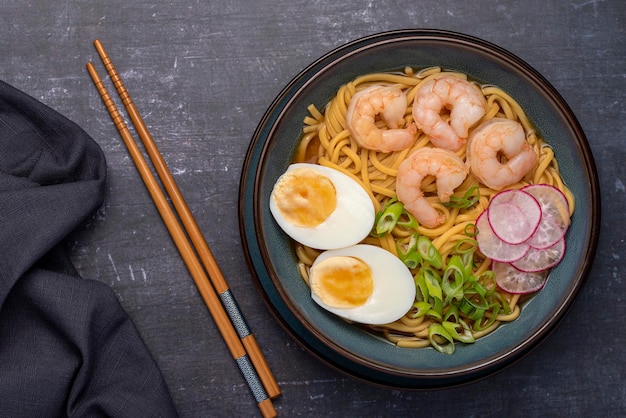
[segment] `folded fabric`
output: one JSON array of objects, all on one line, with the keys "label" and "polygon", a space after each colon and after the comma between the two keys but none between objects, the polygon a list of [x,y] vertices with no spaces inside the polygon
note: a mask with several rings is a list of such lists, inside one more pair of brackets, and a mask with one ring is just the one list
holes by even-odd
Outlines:
[{"label": "folded fabric", "polygon": [[99,416],[122,417],[176,417],[177,413],[156,363],[111,289],[103,283],[80,277],[62,246],[64,238],[90,217],[103,201],[106,172],[106,164],[101,149],[80,127],[33,98],[0,81],[0,417],[86,417]]}]

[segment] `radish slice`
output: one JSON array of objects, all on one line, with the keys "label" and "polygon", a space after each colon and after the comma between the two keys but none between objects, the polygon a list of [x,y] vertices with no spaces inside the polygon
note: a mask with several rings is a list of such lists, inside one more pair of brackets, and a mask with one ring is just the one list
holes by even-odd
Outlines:
[{"label": "radish slice", "polygon": [[552,215],[561,220],[565,224],[570,225],[569,204],[564,194],[556,187],[546,184],[533,184],[523,187],[521,190],[532,195],[532,196],[536,198],[541,207],[542,213]]},{"label": "radish slice", "polygon": [[539,225],[542,215],[540,206],[537,200],[531,194],[518,190],[505,190],[494,195],[489,203],[488,214],[489,223],[494,233],[502,240],[510,244],[519,244],[529,239],[533,234]]},{"label": "radish slice", "polygon": [[536,184],[525,187],[521,190],[534,196],[540,205],[542,213],[542,218],[537,230],[533,236],[528,242],[532,247],[540,249],[551,247],[564,236],[570,224],[569,205],[566,198],[560,190],[550,185],[544,184]]},{"label": "radish slice", "polygon": [[530,246],[524,243],[518,244],[508,244],[496,236],[489,224],[486,210],[479,215],[476,221],[476,227],[478,231],[476,238],[480,252],[485,256],[493,260],[503,262],[510,262],[520,260],[528,251]]},{"label": "radish slice", "polygon": [[570,218],[568,201],[560,190],[550,185],[539,184],[526,186],[519,190],[505,190],[494,195],[487,209],[476,219],[478,249],[487,257],[493,260],[492,267],[498,286],[506,292],[519,294],[536,292],[544,286],[550,270],[562,260],[565,252],[565,235],[570,224]]},{"label": "radish slice", "polygon": [[535,292],[541,289],[544,285],[548,276],[548,270],[544,270],[537,272],[524,272],[517,269],[509,263],[503,263],[495,262],[491,265],[496,278],[496,282],[500,288],[509,293],[522,294]]},{"label": "radish slice", "polygon": [[548,213],[543,213],[541,221],[533,236],[525,242],[532,247],[540,250],[549,248],[556,244],[559,240],[563,239],[568,228],[563,222],[551,213],[547,212]]},{"label": "radish slice", "polygon": [[557,243],[550,247],[545,249],[538,249],[532,248],[521,258],[511,263],[513,267],[525,272],[536,272],[549,269],[559,263],[563,258],[565,251],[565,239],[561,238]]}]

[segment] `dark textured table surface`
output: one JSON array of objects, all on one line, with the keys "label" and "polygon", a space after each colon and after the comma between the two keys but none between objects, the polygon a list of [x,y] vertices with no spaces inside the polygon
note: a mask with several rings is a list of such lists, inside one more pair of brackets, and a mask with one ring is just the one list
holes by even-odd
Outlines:
[{"label": "dark textured table surface", "polygon": [[[104,150],[109,168],[106,201],[91,222],[68,240],[74,262],[83,277],[99,280],[111,286],[134,321],[160,367],[181,417],[254,416],[259,413],[150,199],[86,71],[88,60],[101,66],[91,41],[101,38],[171,168],[284,392],[274,403],[279,415],[294,416],[621,416],[626,414],[626,361],[624,240],[626,115],[626,4],[618,0],[439,1],[401,2],[228,0],[206,1],[63,1],[37,0],[18,2],[0,1],[0,79],[33,96],[82,126]],[[238,228],[237,203],[240,172],[250,138],[263,113],[280,89],[308,63],[347,41],[381,31],[405,28],[439,28],[467,33],[502,46],[531,64],[559,90],[578,118],[587,136],[598,166],[603,210],[600,240],[594,265],[584,289],[563,322],[544,343],[521,361],[490,378],[463,387],[437,391],[415,392],[377,388],[339,373],[318,361],[291,339],[274,320],[257,293],[245,263]]]}]

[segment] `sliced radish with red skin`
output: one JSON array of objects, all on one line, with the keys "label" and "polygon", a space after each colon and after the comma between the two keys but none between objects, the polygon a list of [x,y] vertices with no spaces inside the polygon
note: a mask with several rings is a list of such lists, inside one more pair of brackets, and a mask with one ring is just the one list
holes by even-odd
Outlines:
[{"label": "sliced radish with red skin", "polygon": [[490,227],[487,217],[487,212],[483,211],[476,220],[476,227],[478,231],[476,238],[479,249],[483,255],[493,260],[503,262],[510,262],[520,260],[528,251],[530,247],[527,243],[515,244],[509,244],[497,237]]},{"label": "sliced radish with red skin", "polygon": [[551,211],[543,213],[541,221],[535,233],[525,242],[535,249],[546,249],[551,247],[564,237],[568,228],[560,219],[560,215],[554,215]]},{"label": "sliced radish with red skin", "polygon": [[549,269],[558,264],[563,258],[565,251],[565,239],[561,238],[557,243],[550,247],[545,249],[536,249],[532,248],[521,258],[511,263],[513,267],[526,272],[536,272]]},{"label": "sliced radish with red skin", "polygon": [[541,207],[542,213],[551,215],[562,222],[565,226],[569,226],[570,222],[569,205],[567,199],[561,190],[549,184],[534,184],[523,187],[521,190],[532,195],[532,196],[536,198]]},{"label": "sliced radish with red skin", "polygon": [[547,248],[553,245],[564,236],[570,224],[569,207],[567,200],[561,191],[553,186],[545,184],[537,184],[525,186],[521,190],[534,196],[540,204],[542,215],[541,223],[533,236],[528,243],[533,247],[540,249]]},{"label": "sliced radish with red skin", "polygon": [[494,233],[502,240],[510,244],[518,244],[522,243],[530,238],[538,227],[542,216],[541,207],[536,198],[529,194],[520,190],[504,190],[493,196],[491,200],[487,211],[489,223]]},{"label": "sliced radish with red skin", "polygon": [[492,270],[495,275],[497,285],[503,290],[509,293],[516,294],[523,294],[535,292],[539,290],[545,285],[548,275],[548,270],[544,270],[537,272],[524,272],[517,269],[509,263],[492,262]]}]

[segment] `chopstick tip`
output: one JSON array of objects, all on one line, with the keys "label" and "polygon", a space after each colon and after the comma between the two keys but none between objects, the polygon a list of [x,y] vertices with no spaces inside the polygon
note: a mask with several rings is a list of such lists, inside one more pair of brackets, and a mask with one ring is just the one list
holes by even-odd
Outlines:
[{"label": "chopstick tip", "polygon": [[99,39],[95,39],[93,42],[93,44],[101,58],[103,58],[105,55],[106,57],[106,52],[102,43]]},{"label": "chopstick tip", "polygon": [[274,407],[270,399],[266,399],[258,404],[261,413],[264,418],[273,418],[278,416],[277,412]]}]

